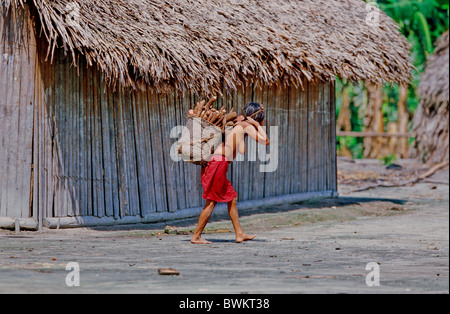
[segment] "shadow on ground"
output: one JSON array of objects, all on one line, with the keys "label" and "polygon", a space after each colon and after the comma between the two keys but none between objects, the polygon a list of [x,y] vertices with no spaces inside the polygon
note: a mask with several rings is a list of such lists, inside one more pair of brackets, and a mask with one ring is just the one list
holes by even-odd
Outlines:
[{"label": "shadow on ground", "polygon": [[[287,204],[275,206],[256,208],[252,210],[240,211],[241,224],[246,228],[254,231],[265,230],[283,227],[298,226],[315,222],[353,220],[361,217],[372,216],[386,216],[400,213],[407,210],[404,206],[407,202],[407,200],[383,198],[349,197],[341,197],[334,199],[328,199]],[[161,223],[90,227],[89,229],[99,231],[127,231],[132,232],[136,236],[146,236],[151,235],[156,232],[163,232],[167,225],[175,227],[184,234],[192,232],[195,228],[198,218],[186,219]],[[212,215],[212,217],[204,233],[229,232],[233,230],[228,215],[224,214]]]}]

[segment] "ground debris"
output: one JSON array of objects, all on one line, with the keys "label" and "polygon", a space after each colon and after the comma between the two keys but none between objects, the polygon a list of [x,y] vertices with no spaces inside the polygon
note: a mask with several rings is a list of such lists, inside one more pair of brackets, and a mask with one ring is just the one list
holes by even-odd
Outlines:
[{"label": "ground debris", "polygon": [[399,169],[395,171],[382,172],[364,171],[357,171],[351,170],[344,171],[342,170],[338,171],[338,183],[341,184],[357,187],[350,192],[359,192],[378,187],[389,187],[412,186],[417,183],[428,178],[440,170],[450,165],[448,161],[443,162],[430,166],[423,166],[419,168],[413,167],[409,169],[405,168]]},{"label": "ground debris", "polygon": [[162,269],[158,269],[158,274],[162,276],[179,276],[180,274],[181,273],[177,270],[172,268],[160,268]]}]

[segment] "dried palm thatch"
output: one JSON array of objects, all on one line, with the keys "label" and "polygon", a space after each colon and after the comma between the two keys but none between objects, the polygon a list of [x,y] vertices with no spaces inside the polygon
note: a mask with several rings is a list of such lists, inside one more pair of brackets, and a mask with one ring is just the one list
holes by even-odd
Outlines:
[{"label": "dried palm thatch", "polygon": [[414,154],[424,162],[433,163],[438,163],[449,159],[449,32],[447,31],[438,41],[435,52],[429,59],[427,67],[423,75],[419,90],[422,98],[414,118],[414,130],[417,136]]},{"label": "dried palm thatch", "polygon": [[364,80],[376,84],[388,82],[402,83],[408,81],[410,74],[409,45],[392,20],[380,10],[378,25],[367,23],[368,13],[367,4],[361,0],[202,0],[18,0],[0,0],[4,8],[31,2],[37,10],[49,44],[49,55],[59,45],[72,54],[75,63],[77,53],[81,53],[91,65],[97,65],[105,74],[111,84],[136,87],[143,83],[152,85],[160,92],[168,88],[172,89],[214,93],[224,90],[235,90],[245,83],[254,83],[258,86],[289,84],[301,85],[302,78],[332,81],[337,76],[354,81]]}]

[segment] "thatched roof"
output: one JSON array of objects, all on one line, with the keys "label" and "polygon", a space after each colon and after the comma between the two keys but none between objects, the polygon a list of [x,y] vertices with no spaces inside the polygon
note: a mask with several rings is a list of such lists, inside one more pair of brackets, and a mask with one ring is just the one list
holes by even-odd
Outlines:
[{"label": "thatched roof", "polygon": [[422,76],[419,90],[421,97],[421,101],[415,114],[414,121],[414,130],[416,134],[416,142],[413,148],[413,154],[423,161],[429,163],[438,163],[449,159],[449,31],[441,36],[437,44],[434,54],[429,57],[427,67]]},{"label": "thatched roof", "polygon": [[429,58],[427,67],[421,78],[419,89],[423,101],[429,104],[438,104],[444,102],[448,104],[449,100],[449,33],[448,31],[442,35],[437,42],[435,52]]},{"label": "thatched roof", "polygon": [[354,81],[362,80],[381,84],[386,82],[399,83],[408,81],[410,75],[409,44],[399,31],[397,25],[381,11],[378,27],[366,22],[369,13],[366,2],[359,0],[128,0],[0,0],[6,9],[12,4],[33,3],[38,12],[52,52],[56,45],[61,45],[74,56],[78,53],[82,53],[91,65],[96,64],[106,75],[110,82],[130,86],[142,80],[162,90],[168,87],[215,92],[222,89],[234,90],[244,82],[253,82],[262,85],[293,83],[299,85],[304,78],[310,79],[333,80],[338,76]]}]

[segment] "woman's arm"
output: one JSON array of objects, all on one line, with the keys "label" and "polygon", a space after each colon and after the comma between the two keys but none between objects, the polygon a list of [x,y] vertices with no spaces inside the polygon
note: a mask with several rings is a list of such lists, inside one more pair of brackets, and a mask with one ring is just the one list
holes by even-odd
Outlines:
[{"label": "woman's arm", "polygon": [[251,118],[247,118],[247,123],[249,124],[244,130],[247,134],[259,143],[268,146],[270,143],[269,137],[265,131],[258,122]]}]

